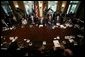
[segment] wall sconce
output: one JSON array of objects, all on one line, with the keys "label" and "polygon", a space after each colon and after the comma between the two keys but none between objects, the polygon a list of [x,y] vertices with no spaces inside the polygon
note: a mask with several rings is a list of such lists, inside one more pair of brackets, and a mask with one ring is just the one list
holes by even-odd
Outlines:
[{"label": "wall sconce", "polygon": [[19,8],[19,6],[17,2],[18,1],[13,1],[15,8]]},{"label": "wall sconce", "polygon": [[65,4],[62,4],[62,8],[66,7],[65,6]]},{"label": "wall sconce", "polygon": [[17,5],[14,6],[17,8],[19,8],[19,6]]},{"label": "wall sconce", "polygon": [[64,12],[65,7],[66,3],[67,2],[63,2],[61,7],[61,11]]}]

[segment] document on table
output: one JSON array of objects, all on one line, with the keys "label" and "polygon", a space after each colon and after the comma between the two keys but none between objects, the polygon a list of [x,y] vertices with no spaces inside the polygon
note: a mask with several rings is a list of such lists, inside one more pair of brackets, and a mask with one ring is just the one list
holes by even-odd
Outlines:
[{"label": "document on table", "polygon": [[57,47],[61,47],[59,41],[57,40],[53,40],[54,46]]},{"label": "document on table", "polygon": [[46,41],[43,41],[43,45],[46,45]]},{"label": "document on table", "polygon": [[39,29],[41,27],[43,27],[43,25],[39,25]]},{"label": "document on table", "polygon": [[75,41],[73,39],[69,39],[70,44],[71,43]]}]

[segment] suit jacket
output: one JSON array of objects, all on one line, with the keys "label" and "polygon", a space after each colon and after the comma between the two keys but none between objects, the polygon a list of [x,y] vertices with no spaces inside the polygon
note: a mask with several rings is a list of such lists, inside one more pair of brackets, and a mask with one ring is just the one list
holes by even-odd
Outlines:
[{"label": "suit jacket", "polygon": [[35,24],[35,20],[34,17],[32,21],[32,18],[29,18],[28,21],[29,24],[32,24],[34,22]]},{"label": "suit jacket", "polygon": [[38,24],[41,25],[43,25],[47,22],[45,21],[47,20],[43,19],[44,20],[40,19]]},{"label": "suit jacket", "polygon": [[54,22],[54,24],[58,23],[62,23],[63,19],[61,16],[57,17],[58,16],[54,17],[53,21],[54,20],[53,24]]}]

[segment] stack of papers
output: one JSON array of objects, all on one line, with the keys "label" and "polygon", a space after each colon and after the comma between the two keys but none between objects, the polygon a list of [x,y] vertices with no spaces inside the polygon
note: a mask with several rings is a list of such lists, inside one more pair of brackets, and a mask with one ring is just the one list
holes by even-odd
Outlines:
[{"label": "stack of papers", "polygon": [[72,25],[68,23],[64,25],[66,25],[66,27],[72,27]]},{"label": "stack of papers", "polygon": [[29,40],[25,41],[28,43],[31,41]]},{"label": "stack of papers", "polygon": [[22,24],[25,25],[27,24],[27,20],[26,19],[22,21]]},{"label": "stack of papers", "polygon": [[59,41],[57,40],[53,40],[54,46],[55,47],[61,47]]},{"label": "stack of papers", "polygon": [[17,39],[13,39],[12,42],[13,42]]},{"label": "stack of papers", "polygon": [[10,37],[9,39],[13,42],[17,39],[18,39],[17,35],[16,37]]},{"label": "stack of papers", "polygon": [[41,27],[43,27],[43,25],[39,25],[39,29]]},{"label": "stack of papers", "polygon": [[12,40],[15,38],[13,37],[8,38],[11,40]]},{"label": "stack of papers", "polygon": [[10,29],[11,28],[3,27],[3,31],[6,31]]},{"label": "stack of papers", "polygon": [[75,41],[73,39],[69,39],[70,44],[71,43]]},{"label": "stack of papers", "polygon": [[76,38],[73,36],[68,36],[71,38]]},{"label": "stack of papers", "polygon": [[62,25],[60,25],[60,28],[62,28],[66,29],[66,26]]},{"label": "stack of papers", "polygon": [[43,45],[46,45],[46,41],[43,41]]},{"label": "stack of papers", "polygon": [[14,29],[10,27],[10,30]]},{"label": "stack of papers", "polygon": [[60,23],[56,23],[57,26],[60,26]]},{"label": "stack of papers", "polygon": [[61,25],[59,26],[62,28],[65,26]]},{"label": "stack of papers", "polygon": [[53,38],[56,39],[58,38]]},{"label": "stack of papers", "polygon": [[57,35],[57,39],[60,39],[59,35],[58,37]]},{"label": "stack of papers", "polygon": [[15,38],[16,39],[18,39],[17,35]]},{"label": "stack of papers", "polygon": [[52,29],[55,29],[55,26],[53,26]]},{"label": "stack of papers", "polygon": [[70,37],[69,36],[65,36],[65,39],[69,39]]},{"label": "stack of papers", "polygon": [[24,39],[25,42],[27,39]]}]

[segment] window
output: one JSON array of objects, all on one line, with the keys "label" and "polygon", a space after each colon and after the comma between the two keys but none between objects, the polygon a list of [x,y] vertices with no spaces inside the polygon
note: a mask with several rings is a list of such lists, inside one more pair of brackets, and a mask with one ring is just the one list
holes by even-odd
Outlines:
[{"label": "window", "polygon": [[67,15],[68,14],[71,6],[70,4],[67,11]]},{"label": "window", "polygon": [[8,16],[13,13],[12,12],[12,11],[8,1],[1,1],[1,5],[3,9],[7,16]]},{"label": "window", "polygon": [[34,2],[32,1],[23,1],[24,3],[25,8],[26,12],[28,15],[34,11],[32,11],[34,8]]},{"label": "window", "polygon": [[67,14],[71,12],[74,13],[76,13],[79,3],[79,1],[70,1],[69,8],[68,6]]},{"label": "window", "polygon": [[77,5],[72,5],[70,12],[74,13]]},{"label": "window", "polygon": [[48,1],[48,10],[50,8],[55,12],[57,8],[57,1]]}]

